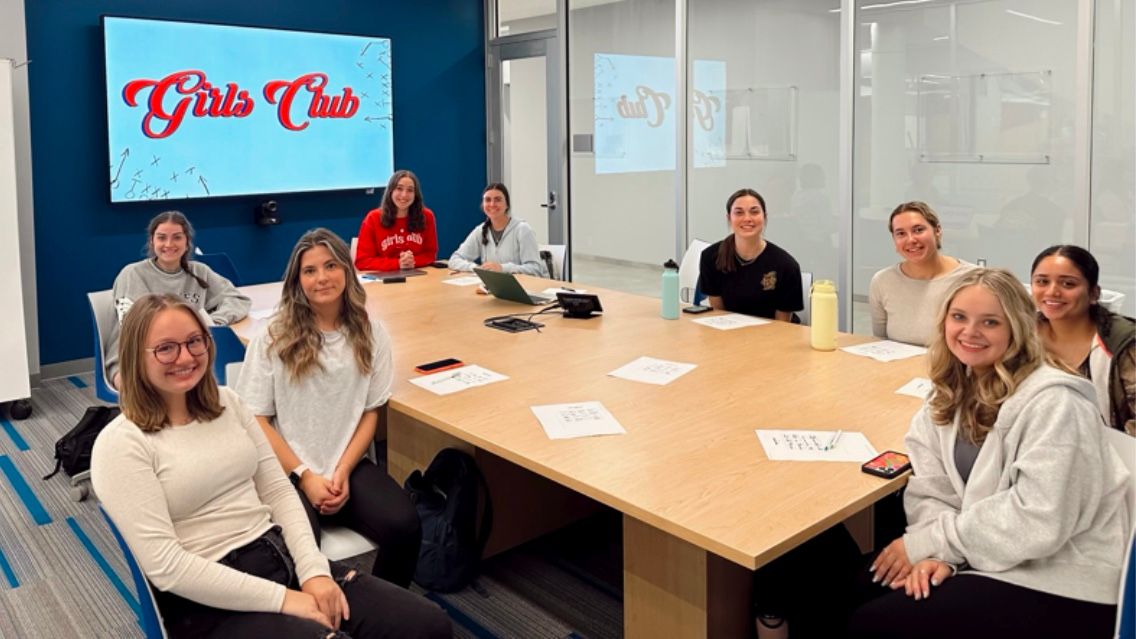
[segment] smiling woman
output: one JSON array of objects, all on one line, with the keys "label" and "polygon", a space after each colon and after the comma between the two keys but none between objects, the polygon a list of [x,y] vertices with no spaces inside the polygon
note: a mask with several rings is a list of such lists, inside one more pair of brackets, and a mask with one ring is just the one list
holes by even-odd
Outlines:
[{"label": "smiling woman", "polygon": [[913,201],[900,204],[894,209],[889,219],[888,230],[903,261],[876,273],[870,283],[869,302],[872,317],[873,333],[876,337],[925,346],[933,338],[935,317],[946,293],[958,280],[976,266],[938,252],[942,245],[942,230],[938,217],[925,202]]},{"label": "smiling woman", "polygon": [[709,303],[712,308],[772,319],[799,322],[793,314],[803,308],[800,266],[788,252],[764,238],[764,232],[767,221],[767,210],[764,198],[754,189],[744,188],[733,193],[727,200],[726,216],[731,232],[725,239],[706,248],[700,256],[699,289],[708,296]]},{"label": "smiling woman", "polygon": [[[231,282],[213,271],[207,265],[192,260],[194,232],[192,225],[181,212],[172,210],[160,213],[150,221],[147,230],[146,259],[127,265],[116,278],[113,288],[113,298],[120,323],[136,299],[148,294],[173,294],[202,313],[207,325],[227,325],[245,318],[251,306],[250,299],[238,291]],[[117,389],[120,382],[118,351],[119,327],[116,323],[107,348],[107,377]]]}]

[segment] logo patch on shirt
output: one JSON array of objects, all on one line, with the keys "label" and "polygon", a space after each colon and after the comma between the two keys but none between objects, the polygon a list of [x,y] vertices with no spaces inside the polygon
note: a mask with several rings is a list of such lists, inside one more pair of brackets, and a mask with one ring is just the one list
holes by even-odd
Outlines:
[{"label": "logo patch on shirt", "polygon": [[777,275],[776,271],[770,271],[763,275],[762,280],[762,286],[764,291],[771,291],[776,288],[777,280]]}]

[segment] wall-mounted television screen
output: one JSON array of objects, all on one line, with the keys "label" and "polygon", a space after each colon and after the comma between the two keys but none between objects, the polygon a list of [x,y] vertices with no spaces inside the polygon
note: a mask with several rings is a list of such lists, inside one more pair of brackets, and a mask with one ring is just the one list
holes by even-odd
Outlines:
[{"label": "wall-mounted television screen", "polygon": [[390,40],[386,38],[105,16],[104,31],[109,149],[109,188],[112,202],[155,200],[381,187],[393,171],[393,129]]}]

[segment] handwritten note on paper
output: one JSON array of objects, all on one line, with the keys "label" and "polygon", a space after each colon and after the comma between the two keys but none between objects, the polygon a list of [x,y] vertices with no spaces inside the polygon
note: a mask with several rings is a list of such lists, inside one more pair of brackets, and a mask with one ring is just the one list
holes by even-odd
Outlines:
[{"label": "handwritten note on paper", "polygon": [[457,369],[444,371],[411,379],[411,383],[438,395],[447,395],[474,387],[481,386],[508,379],[508,377],[476,365],[467,365]]},{"label": "handwritten note on paper", "polygon": [[915,377],[903,386],[895,391],[896,394],[906,395],[920,399],[926,399],[934,388],[930,379],[919,377]]},{"label": "handwritten note on paper", "polygon": [[863,434],[858,432],[842,431],[835,444],[831,449],[826,449],[838,431],[786,430],[755,430],[768,459],[775,461],[809,461],[864,462],[874,458],[878,453]]},{"label": "handwritten note on paper", "polygon": [[625,430],[603,405],[597,401],[575,403],[534,406],[530,407],[550,439],[566,439],[601,435],[624,434]]},{"label": "handwritten note on paper", "polygon": [[479,284],[481,281],[479,277],[475,275],[470,276],[465,276],[446,279],[441,283],[456,286],[469,286]]},{"label": "handwritten note on paper", "polygon": [[889,362],[923,355],[927,352],[926,348],[888,340],[884,340],[841,348],[841,350],[857,355],[871,358],[883,362]]},{"label": "handwritten note on paper", "polygon": [[608,373],[609,376],[656,385],[665,385],[696,368],[697,364],[674,362],[647,357],[641,357],[615,370]]},{"label": "handwritten note on paper", "polygon": [[717,329],[722,330],[732,330],[752,326],[756,326],[770,323],[771,320],[760,318],[742,314],[732,313],[728,314],[695,319],[693,322]]}]

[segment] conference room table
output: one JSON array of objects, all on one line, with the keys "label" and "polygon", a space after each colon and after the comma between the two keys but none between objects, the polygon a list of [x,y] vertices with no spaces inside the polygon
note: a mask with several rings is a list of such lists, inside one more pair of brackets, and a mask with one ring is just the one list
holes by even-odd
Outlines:
[{"label": "conference room table", "polygon": [[[683,314],[675,321],[660,318],[660,300],[575,283],[571,286],[599,295],[605,312],[599,317],[578,320],[547,313],[535,318],[545,325],[540,331],[509,333],[483,326],[486,317],[540,310],[475,293],[476,287],[444,285],[450,275],[441,269],[399,283],[365,283],[368,311],[383,322],[392,339],[395,383],[386,421],[388,470],[400,484],[413,469],[424,469],[437,451],[450,445],[473,453],[488,481],[496,517],[486,554],[495,554],[607,507],[623,513],[624,627],[626,637],[735,637],[752,632],[749,601],[753,571],[833,525],[852,517],[901,487],[906,478],[886,480],[862,473],[858,463],[769,461],[754,429],[799,429],[862,432],[877,450],[903,450],[903,436],[921,400],[894,392],[914,377],[925,376],[923,357],[884,363],[838,350],[826,352],[811,349],[808,328],[781,322],[725,331],[693,323],[698,316]],[[625,429],[626,434],[552,440],[546,435],[530,406],[600,400]],[[409,383],[416,365],[451,357],[509,376],[507,380],[440,396]],[[653,385],[611,377],[607,373],[642,356],[698,365],[668,385]],[[279,298],[280,283],[241,287],[257,310],[270,309]],[[556,285],[552,281],[524,276],[517,278],[531,291]],[[267,319],[247,320],[233,327],[245,338]],[[839,334],[839,347],[873,340],[869,337]]]}]

